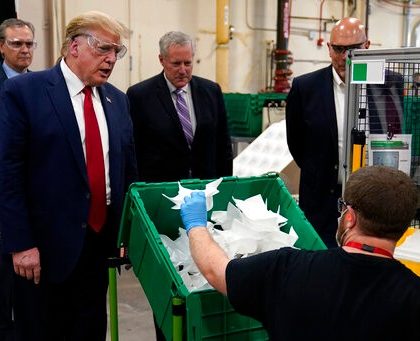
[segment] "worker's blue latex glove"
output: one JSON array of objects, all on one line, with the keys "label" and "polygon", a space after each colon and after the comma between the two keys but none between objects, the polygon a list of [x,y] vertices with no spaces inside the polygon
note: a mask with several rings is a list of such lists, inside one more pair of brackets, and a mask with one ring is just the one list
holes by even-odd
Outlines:
[{"label": "worker's blue latex glove", "polygon": [[184,198],[184,203],[181,205],[180,210],[181,217],[187,233],[188,234],[191,228],[201,226],[207,226],[207,218],[206,199],[204,191],[198,191],[196,192],[192,192],[191,195]]}]

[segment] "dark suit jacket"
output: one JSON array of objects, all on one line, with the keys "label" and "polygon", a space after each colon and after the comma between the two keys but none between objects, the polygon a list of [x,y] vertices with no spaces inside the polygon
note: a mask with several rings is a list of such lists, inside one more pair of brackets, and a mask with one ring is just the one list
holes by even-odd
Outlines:
[{"label": "dark suit jacket", "polygon": [[[2,66],[3,62],[3,61],[0,57],[0,90],[2,89],[4,81],[8,79],[8,78]],[[28,72],[30,72],[29,69]]]},{"label": "dark suit jacket", "polygon": [[330,235],[334,234],[337,226],[336,213],[336,196],[339,164],[337,122],[334,98],[332,65],[295,78],[287,98],[286,112],[287,138],[289,149],[294,159],[301,170],[299,196],[299,204],[308,219],[323,237],[322,232],[329,228]]},{"label": "dark suit jacket", "polygon": [[[400,122],[400,127],[395,127],[391,126],[392,133],[401,133],[403,125],[403,103],[404,81],[403,76],[400,74],[391,70],[385,69],[385,84],[369,84],[367,87],[367,95],[369,122],[369,132],[375,134],[384,134],[388,132],[388,125],[387,116],[389,115],[398,117],[398,121]],[[387,103],[392,103],[391,106]]]},{"label": "dark suit jacket", "polygon": [[[86,232],[89,203],[89,189],[85,162],[79,130],[66,84],[59,65],[49,70],[38,72],[33,72],[11,79],[6,82],[0,98],[0,224],[2,228],[5,252],[16,252],[36,247],[40,249],[42,274],[52,281],[61,281],[71,272],[79,258]],[[109,156],[111,195],[111,204],[108,210],[107,234],[115,249],[117,231],[121,213],[124,194],[128,186],[136,178],[136,167],[132,129],[127,98],[122,92],[109,84],[104,84],[99,90],[108,125],[109,137]]]},{"label": "dark suit jacket", "polygon": [[0,60],[0,90],[2,89],[4,81],[8,79],[8,78],[2,66],[2,60]]},{"label": "dark suit jacket", "polygon": [[133,121],[139,176],[140,180],[147,181],[175,181],[187,178],[211,179],[232,174],[232,147],[227,125],[227,118],[222,93],[218,84],[194,75],[190,83],[197,125],[191,149],[189,148],[168,87],[163,72],[158,75],[130,87],[127,92],[130,103],[131,116]]}]

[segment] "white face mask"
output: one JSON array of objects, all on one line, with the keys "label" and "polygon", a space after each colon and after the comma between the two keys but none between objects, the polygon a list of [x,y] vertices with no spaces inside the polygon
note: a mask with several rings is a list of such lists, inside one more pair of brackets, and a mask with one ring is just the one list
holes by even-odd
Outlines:
[{"label": "white face mask", "polygon": [[336,241],[338,246],[341,247],[343,242],[343,240],[345,236],[350,230],[348,227],[341,235],[342,236],[339,236],[339,232],[337,229],[336,236]]}]

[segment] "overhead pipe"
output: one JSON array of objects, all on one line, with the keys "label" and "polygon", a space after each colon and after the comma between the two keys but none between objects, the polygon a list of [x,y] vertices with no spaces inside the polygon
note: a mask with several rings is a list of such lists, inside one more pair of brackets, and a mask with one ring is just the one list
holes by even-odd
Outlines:
[{"label": "overhead pipe", "polygon": [[288,41],[290,33],[290,5],[289,0],[278,0],[277,19],[276,49],[274,51],[273,59],[276,66],[274,80],[274,92],[287,93],[290,88],[289,78],[292,73],[288,66],[291,64],[290,51],[288,51]]},{"label": "overhead pipe", "polygon": [[322,21],[323,7],[325,0],[322,0],[320,4],[320,8],[319,25],[319,33],[317,42],[317,46],[321,47],[322,46],[324,45],[324,39],[322,37]]},{"label": "overhead pipe", "polygon": [[403,8],[403,19],[404,17],[403,26],[403,40],[402,38],[403,43],[403,47],[410,47],[411,45],[411,33],[410,28],[412,25],[413,18],[412,15],[412,10],[410,5],[413,5],[412,0],[409,0],[406,7],[405,5]]},{"label": "overhead pipe", "polygon": [[229,48],[228,44],[230,39],[229,16],[229,0],[217,0],[216,3],[216,82],[220,85],[223,92],[228,92],[229,88]]},{"label": "overhead pipe", "polygon": [[[250,24],[249,19],[249,0],[246,0],[245,11],[245,23],[248,29],[255,31],[260,31],[275,32],[278,30],[275,28],[259,27],[253,26]],[[294,19],[299,20],[318,21],[320,20],[319,16],[311,17],[313,16],[305,16],[291,15],[291,11],[290,10],[289,19],[289,20]],[[338,21],[339,19],[336,18],[332,16],[332,17],[327,18],[325,17],[320,19],[322,20],[324,24]],[[292,29],[311,31],[315,29],[296,27],[292,27]],[[343,0],[335,0],[341,2],[339,3],[343,3]],[[343,6],[343,13],[344,11],[344,4]]]},{"label": "overhead pipe", "polygon": [[369,24],[370,6],[370,1],[368,0],[366,0],[365,13],[365,31],[366,39],[369,39]]}]

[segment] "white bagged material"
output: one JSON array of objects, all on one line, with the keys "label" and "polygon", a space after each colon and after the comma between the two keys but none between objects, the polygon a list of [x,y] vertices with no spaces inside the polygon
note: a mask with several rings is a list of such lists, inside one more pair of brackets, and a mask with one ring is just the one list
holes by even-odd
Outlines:
[{"label": "white bagged material", "polygon": [[[292,247],[298,238],[296,232],[291,228],[289,233],[281,232],[280,227],[287,223],[287,219],[279,214],[280,206],[276,212],[268,210],[266,204],[260,194],[244,200],[232,198],[236,205],[228,202],[227,211],[213,211],[211,218],[212,222],[208,222],[208,229],[213,238],[227,254],[230,259],[244,257],[279,248],[288,246]],[[191,291],[203,290],[210,287],[195,265],[190,254],[188,237],[184,229],[180,228],[180,237],[174,241],[165,236],[161,235],[162,240],[169,253],[172,262],[179,272],[187,288]],[[177,196],[173,198],[166,197],[176,204],[172,209],[179,209],[185,195],[189,195],[193,190],[186,190],[179,184],[180,190]],[[213,186],[207,187],[206,198],[209,192],[211,200],[214,193],[218,193],[217,187],[220,183],[221,179],[208,184]]]},{"label": "white bagged material", "polygon": [[[216,180],[207,184],[204,193],[205,191],[207,210],[211,210],[213,207],[213,196],[219,192],[217,188],[222,181],[223,177]],[[178,182],[179,190],[177,196],[171,198],[164,194],[161,194],[175,204],[171,209],[180,209],[181,204],[184,202],[184,198],[194,192],[200,190],[192,190],[184,187]]]}]

